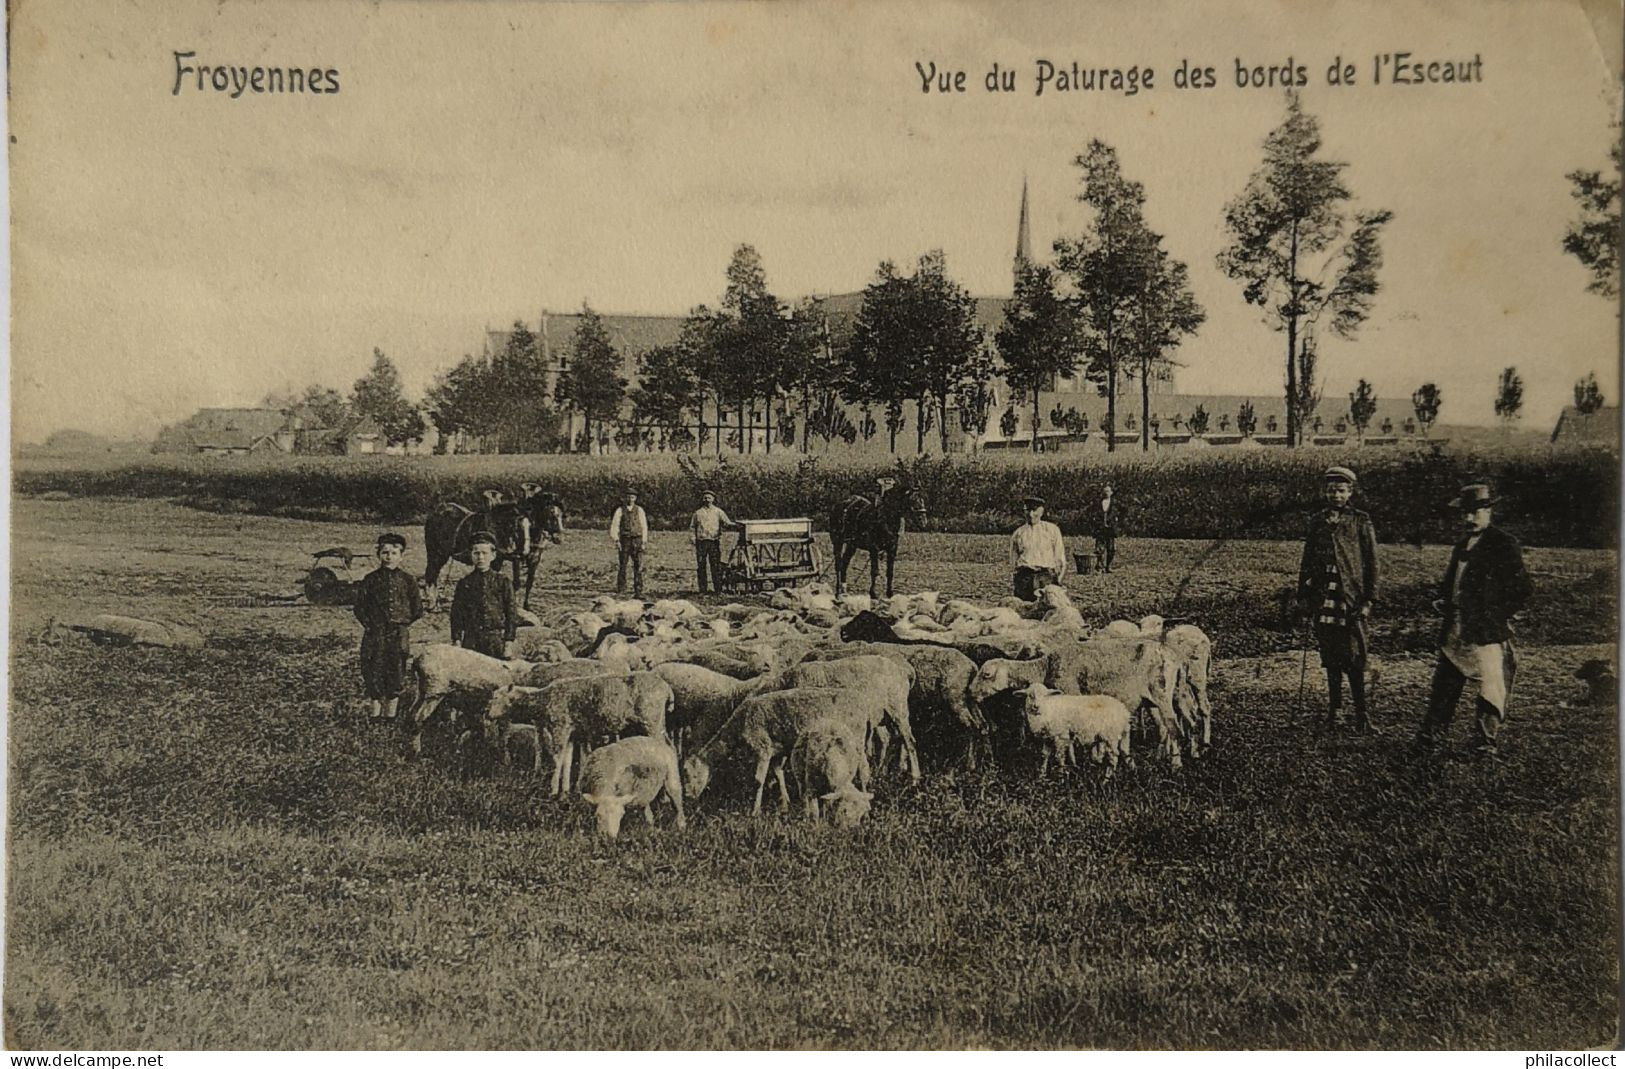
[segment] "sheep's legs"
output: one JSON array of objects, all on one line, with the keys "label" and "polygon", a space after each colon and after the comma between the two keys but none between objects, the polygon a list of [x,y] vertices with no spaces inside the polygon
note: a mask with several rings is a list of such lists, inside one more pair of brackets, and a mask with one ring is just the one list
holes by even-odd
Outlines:
[{"label": "sheep's legs", "polygon": [[441,695],[420,700],[414,707],[410,714],[402,719],[408,736],[407,745],[409,758],[415,758],[421,754],[423,728],[438,710],[445,696]]},{"label": "sheep's legs", "polygon": [[773,769],[781,796],[782,806],[787,812],[791,805],[791,801],[786,782],[783,759],[779,758],[773,765]]},{"label": "sheep's legs", "polygon": [[755,773],[756,789],[752,813],[753,816],[761,816],[763,794],[767,777],[771,768],[772,760],[770,756],[759,759]]}]

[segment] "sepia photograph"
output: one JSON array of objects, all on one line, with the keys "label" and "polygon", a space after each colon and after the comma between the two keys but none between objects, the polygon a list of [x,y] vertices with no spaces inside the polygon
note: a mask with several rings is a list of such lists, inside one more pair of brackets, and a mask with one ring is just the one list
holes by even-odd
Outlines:
[{"label": "sepia photograph", "polygon": [[1622,0],[1147,0],[732,0],[13,0],[8,6],[10,491],[3,1040],[8,1051],[127,1053],[249,1051],[1514,1051],[1528,1067],[1613,1065],[1622,986],[1619,622]]}]

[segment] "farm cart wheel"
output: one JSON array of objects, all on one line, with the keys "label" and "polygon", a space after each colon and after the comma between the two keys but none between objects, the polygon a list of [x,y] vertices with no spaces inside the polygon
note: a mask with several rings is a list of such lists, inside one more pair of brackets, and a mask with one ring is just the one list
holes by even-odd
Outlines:
[{"label": "farm cart wheel", "polygon": [[341,595],[343,585],[334,572],[327,567],[316,567],[309,572],[304,583],[304,592],[308,602],[315,605],[328,605],[337,604],[342,600]]}]

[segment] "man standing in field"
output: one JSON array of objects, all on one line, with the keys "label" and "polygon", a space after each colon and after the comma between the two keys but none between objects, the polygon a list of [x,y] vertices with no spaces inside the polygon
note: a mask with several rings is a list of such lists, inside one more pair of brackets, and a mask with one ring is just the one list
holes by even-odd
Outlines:
[{"label": "man standing in field", "polygon": [[423,616],[422,598],[416,577],[403,572],[400,567],[406,545],[404,536],[387,531],[378,537],[376,551],[380,566],[365,576],[358,585],[353,615],[364,626],[360,655],[362,675],[366,696],[370,701],[369,720],[389,720],[395,717],[399,695],[404,687],[411,624]]},{"label": "man standing in field", "polygon": [[698,591],[706,594],[708,570],[713,590],[720,592],[722,562],[720,537],[722,530],[737,526],[716,503],[716,494],[708,489],[702,492],[702,505],[693,515],[691,522],[691,533],[695,551]]},{"label": "man standing in field", "polygon": [[1367,622],[1377,589],[1379,570],[1374,529],[1368,513],[1348,506],[1357,481],[1354,473],[1346,467],[1331,467],[1323,477],[1323,495],[1327,506],[1310,520],[1300,566],[1298,601],[1300,616],[1311,620],[1328,686],[1327,726],[1334,727],[1341,722],[1343,701],[1342,682],[1346,675],[1354,707],[1354,731],[1363,734],[1373,732],[1366,701],[1365,676],[1369,645]]},{"label": "man standing in field", "polygon": [[517,613],[514,588],[508,577],[491,569],[496,557],[496,539],[490,532],[480,531],[473,534],[470,554],[475,570],[457,582],[450,614],[452,643],[497,658],[505,658],[507,644],[515,639],[517,627]]},{"label": "man standing in field", "polygon": [[616,585],[617,594],[625,594],[627,566],[630,562],[633,572],[633,587],[635,596],[642,598],[643,590],[642,558],[648,537],[647,513],[638,505],[636,491],[630,488],[625,491],[623,504],[615,510],[610,523],[609,534],[618,551],[618,567]]},{"label": "man standing in field", "polygon": [[1097,563],[1101,570],[1109,573],[1115,558],[1115,544],[1120,522],[1120,508],[1113,498],[1113,487],[1107,483],[1104,488],[1103,496],[1096,507],[1095,528]]},{"label": "man standing in field", "polygon": [[1044,497],[1030,496],[1024,499],[1025,522],[1014,531],[1010,545],[1010,560],[1014,568],[1013,589],[1016,596],[1028,601],[1036,600],[1038,590],[1044,586],[1060,582],[1066,571],[1066,556],[1064,543],[1059,527],[1043,519],[1046,503]]},{"label": "man standing in field", "polygon": [[1437,753],[1453,718],[1457,702],[1468,678],[1478,681],[1473,749],[1479,757],[1494,757],[1517,664],[1512,642],[1511,617],[1523,608],[1534,590],[1517,540],[1492,524],[1492,510],[1498,500],[1486,484],[1470,484],[1450,503],[1463,517],[1464,536],[1455,546],[1434,607],[1443,613],[1439,659],[1433,677],[1429,705],[1412,749],[1417,756],[1430,757]]}]

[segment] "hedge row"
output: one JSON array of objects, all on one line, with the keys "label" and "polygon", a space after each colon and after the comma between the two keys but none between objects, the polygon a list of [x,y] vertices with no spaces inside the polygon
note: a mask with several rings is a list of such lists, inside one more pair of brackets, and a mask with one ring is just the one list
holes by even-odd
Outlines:
[{"label": "hedge row", "polygon": [[1113,484],[1128,534],[1149,537],[1291,539],[1301,537],[1306,513],[1318,506],[1320,476],[1329,464],[1346,464],[1361,475],[1356,505],[1369,511],[1384,541],[1441,542],[1452,538],[1457,519],[1444,506],[1461,484],[1483,478],[1495,483],[1503,498],[1497,519],[1531,545],[1603,547],[1616,544],[1619,456],[1612,449],[1544,447],[1536,450],[1412,451],[1380,448],[1228,451],[1152,460],[1130,455],[1024,454],[898,460],[788,456],[702,458],[644,455],[600,457],[520,456],[405,458],[151,458],[109,467],[18,464],[13,488],[24,495],[59,490],[78,496],[158,497],[235,511],[404,525],[415,523],[438,501],[477,502],[486,486],[511,490],[530,480],[561,494],[571,527],[604,525],[625,486],[635,485],[655,527],[685,526],[701,487],[713,487],[733,517],[811,516],[824,528],[831,505],[888,469],[925,493],[933,529],[985,533],[1010,529],[1018,521],[1021,496],[1036,492],[1050,500],[1050,514],[1069,535],[1088,533],[1085,511],[1107,481]]}]

